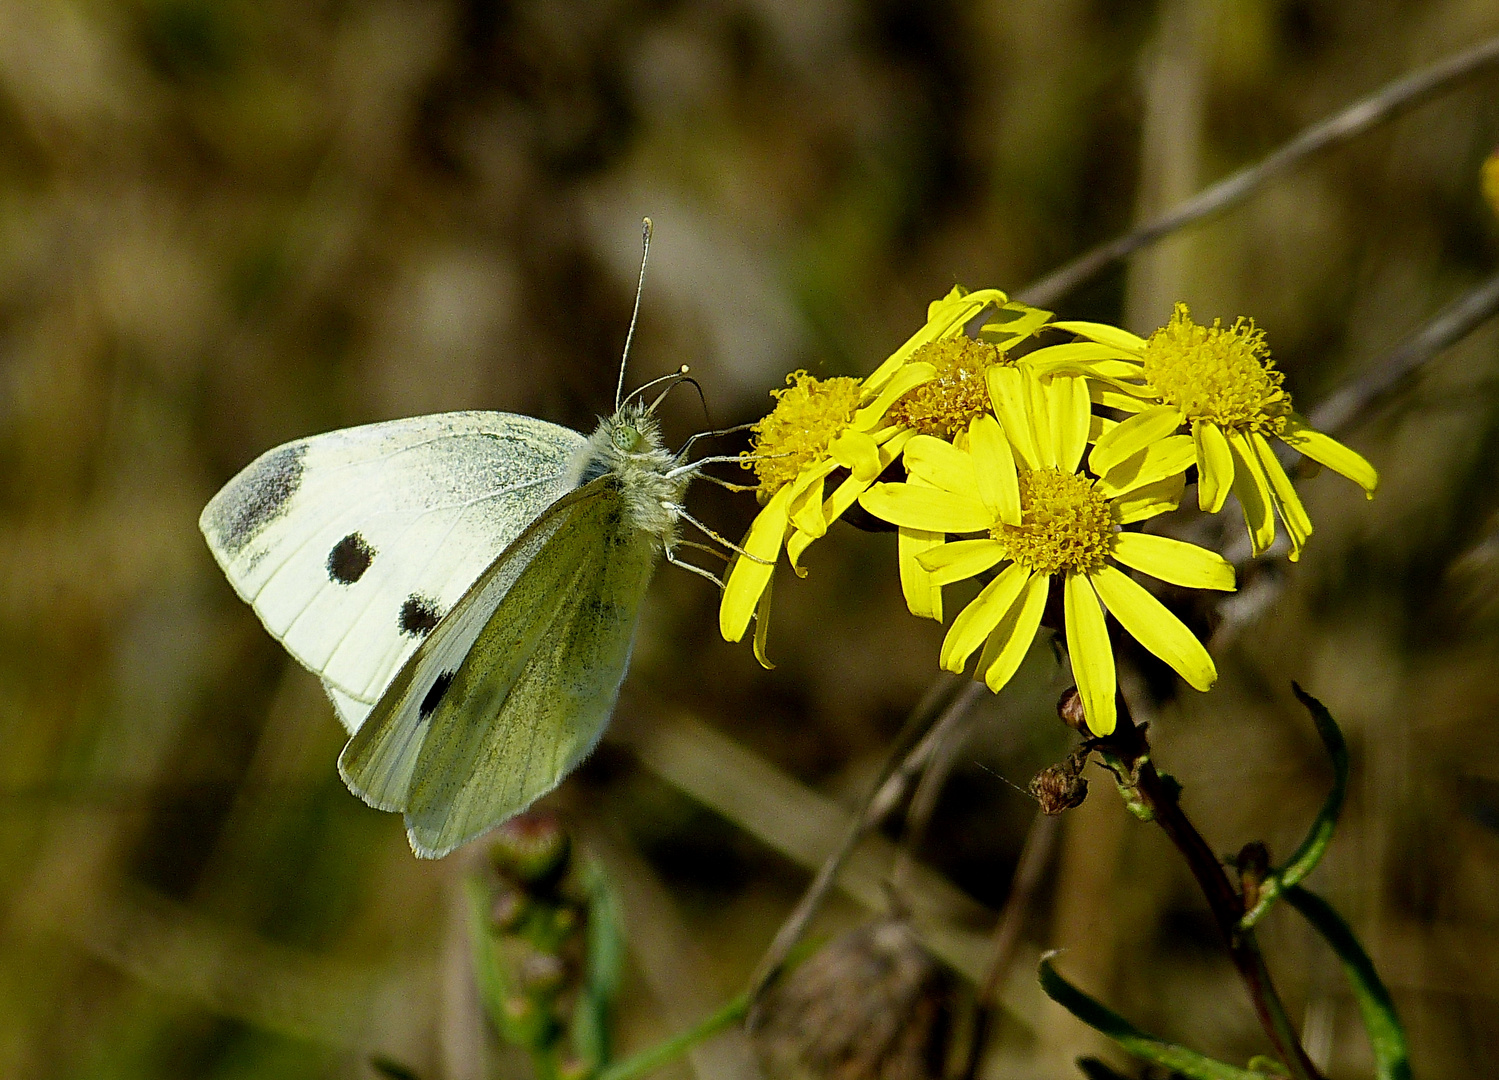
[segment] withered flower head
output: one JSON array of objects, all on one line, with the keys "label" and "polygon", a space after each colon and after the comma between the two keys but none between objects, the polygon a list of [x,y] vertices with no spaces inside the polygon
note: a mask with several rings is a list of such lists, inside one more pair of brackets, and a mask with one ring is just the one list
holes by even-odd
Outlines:
[{"label": "withered flower head", "polygon": [[794,970],[766,998],[754,1041],[763,1066],[770,1077],[800,1080],[920,1080],[941,1075],[948,1020],[949,978],[902,919],[886,918],[842,934]]}]

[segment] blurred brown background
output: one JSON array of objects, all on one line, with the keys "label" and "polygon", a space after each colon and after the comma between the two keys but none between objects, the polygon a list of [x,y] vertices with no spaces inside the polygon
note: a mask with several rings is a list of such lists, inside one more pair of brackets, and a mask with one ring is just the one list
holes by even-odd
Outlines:
[{"label": "blurred brown background", "polygon": [[[367,421],[454,408],[517,410],[586,429],[609,405],[632,297],[642,214],[658,226],[630,375],[635,383],[690,362],[718,425],[755,418],[788,370],[863,374],[922,322],[926,303],[956,283],[1015,289],[1409,69],[1499,31],[1493,0],[948,0],[464,1],[8,0],[0,4],[0,1044],[0,1075],[19,1077],[368,1077],[375,1048],[430,1076],[524,1075],[486,1041],[472,1001],[454,891],[465,857],[418,863],[398,822],[349,796],[333,770],[342,735],[314,679],[290,661],[218,574],[195,526],[202,503],[253,456],[285,439]],[[1271,603],[1241,609],[1218,630],[1219,688],[1166,702],[1152,718],[1159,762],[1186,784],[1186,805],[1222,852],[1259,836],[1288,853],[1323,797],[1329,773],[1289,679],[1322,698],[1345,725],[1355,756],[1350,808],[1314,882],[1358,928],[1402,1009],[1422,1077],[1481,1076],[1499,1053],[1499,536],[1499,326],[1489,324],[1434,361],[1413,386],[1346,435],[1383,473],[1375,503],[1330,473],[1302,485],[1318,531],[1303,562],[1259,574]],[[668,567],[654,584],[613,739],[551,800],[610,869],[624,901],[632,953],[619,1037],[628,1050],[681,1027],[740,986],[903,717],[935,674],[940,628],[903,612],[889,538],[839,527],[777,591],[770,673],[717,637],[712,588]],[[1256,317],[1302,406],[1311,406],[1499,263],[1499,227],[1478,198],[1478,165],[1499,140],[1499,77],[1492,72],[1292,174],[1219,220],[1181,235],[1068,297],[1058,310],[1149,331],[1183,298],[1199,317]],[[1005,997],[1009,1011],[983,1075],[1064,1077],[1094,1037],[1034,989],[1035,950],[1065,945],[1064,971],[1146,1027],[1238,1062],[1265,1048],[1198,894],[1160,834],[1130,819],[1099,774],[1089,803],[1072,814]],[[971,730],[922,853],[932,872],[914,885],[954,957],[976,970],[1033,810],[1019,786],[1070,745],[1051,709],[1063,681],[1045,645]],[[1272,964],[1315,1057],[1337,1078],[1367,1075],[1369,1055],[1336,962],[1284,911],[1264,933]],[[748,1061],[732,1036],[662,1075],[748,1080]],[[693,508],[728,533],[744,529],[754,503],[700,484]],[[856,861],[850,890],[877,904],[889,847]],[[674,442],[708,423],[691,392],[675,394],[666,417]],[[852,924],[865,909],[845,895],[823,913],[819,934]]]}]

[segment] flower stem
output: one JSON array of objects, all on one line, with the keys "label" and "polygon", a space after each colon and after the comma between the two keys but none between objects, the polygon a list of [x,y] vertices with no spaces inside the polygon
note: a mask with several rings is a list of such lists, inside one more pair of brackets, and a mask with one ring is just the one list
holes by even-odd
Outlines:
[{"label": "flower stem", "polygon": [[1178,785],[1162,776],[1152,763],[1144,729],[1135,725],[1121,696],[1118,709],[1119,721],[1115,732],[1094,746],[1181,852],[1204,894],[1225,941],[1230,957],[1247,989],[1263,1029],[1294,1080],[1322,1080],[1321,1075],[1307,1055],[1276,990],[1252,930],[1239,930],[1239,921],[1244,912],[1243,900],[1210,846],[1180,808]]}]

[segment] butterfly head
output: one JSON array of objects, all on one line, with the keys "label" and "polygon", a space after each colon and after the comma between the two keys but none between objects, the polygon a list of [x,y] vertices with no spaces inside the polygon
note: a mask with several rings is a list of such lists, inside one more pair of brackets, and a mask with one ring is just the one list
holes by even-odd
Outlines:
[{"label": "butterfly head", "polygon": [[602,420],[587,441],[578,481],[580,485],[602,478],[620,492],[627,523],[656,537],[663,547],[670,547],[675,542],[681,503],[689,476],[672,474],[677,461],[663,445],[658,424],[647,407],[636,402],[626,402],[615,414]]}]

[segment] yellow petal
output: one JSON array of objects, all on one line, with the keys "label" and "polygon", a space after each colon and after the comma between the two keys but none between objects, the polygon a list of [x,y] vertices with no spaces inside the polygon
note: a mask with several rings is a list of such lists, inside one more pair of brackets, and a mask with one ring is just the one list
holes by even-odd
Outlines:
[{"label": "yellow petal", "polygon": [[1127,355],[1138,356],[1142,355],[1146,344],[1145,340],[1123,329],[1106,324],[1083,321],[1062,321],[1050,324],[1055,328],[1082,336],[1100,344],[1110,346]]},{"label": "yellow petal", "polygon": [[1175,475],[1182,475],[1195,463],[1196,454],[1192,436],[1178,435],[1156,441],[1131,457],[1120,462],[1097,483],[1098,490],[1108,497],[1113,498]]},{"label": "yellow petal", "polygon": [[1064,472],[1076,472],[1088,440],[1091,416],[1089,393],[1084,378],[1068,376],[1053,378],[1050,383],[1048,395],[1051,409],[1050,426],[1056,449],[1057,467]]},{"label": "yellow petal", "polygon": [[1178,509],[1185,490],[1185,475],[1179,473],[1161,480],[1135,488],[1118,497],[1111,500],[1110,505],[1115,520],[1121,524],[1128,524],[1149,519],[1162,513]]},{"label": "yellow petal", "polygon": [[[1098,362],[1128,358],[1131,354],[1107,345],[1090,342],[1074,342],[1043,347],[1025,355],[1024,363],[1042,374],[1050,374],[1059,372],[1082,373]],[[1136,360],[1135,371],[1140,369]]]},{"label": "yellow petal", "polygon": [[917,561],[931,576],[936,585],[946,585],[980,574],[994,566],[1006,556],[1003,546],[990,539],[975,539],[955,541],[937,546],[918,554]]},{"label": "yellow petal", "polygon": [[943,337],[962,332],[963,327],[987,306],[1003,306],[1008,299],[1004,293],[994,289],[986,289],[968,293],[956,287],[944,297],[929,304],[927,323],[914,334],[865,380],[866,387],[877,389],[882,387],[920,346]]},{"label": "yellow petal", "polygon": [[1251,540],[1252,553],[1256,556],[1263,554],[1274,542],[1275,525],[1268,482],[1253,449],[1238,431],[1231,429],[1225,433],[1234,456],[1234,473],[1233,492],[1240,504]]},{"label": "yellow petal", "polygon": [[1052,313],[1012,301],[1000,308],[980,329],[983,339],[1003,349],[1032,334],[1051,318]]},{"label": "yellow petal", "polygon": [[807,570],[801,564],[801,558],[806,549],[818,538],[798,529],[792,529],[786,541],[785,548],[788,559],[793,570],[799,578],[806,578]]},{"label": "yellow petal", "polygon": [[806,466],[785,486],[789,493],[789,512],[794,513],[801,506],[806,492],[838,468],[840,463],[829,456]]},{"label": "yellow petal", "polygon": [[920,565],[920,555],[943,544],[945,537],[942,533],[903,529],[898,530],[898,565],[903,595],[911,613],[919,617],[930,618],[940,622],[943,617],[942,594],[941,587],[933,582],[931,574]]},{"label": "yellow petal", "polygon": [[1170,436],[1181,426],[1183,419],[1179,409],[1172,405],[1157,405],[1127,419],[1094,446],[1089,459],[1089,467],[1097,476],[1104,476],[1117,465],[1155,443]]},{"label": "yellow petal", "polygon": [[1090,574],[1090,580],[1110,612],[1131,636],[1174,669],[1194,688],[1203,691],[1209,690],[1217,678],[1216,667],[1204,646],[1178,618],[1145,589],[1119,570],[1106,566]]},{"label": "yellow petal", "polygon": [[926,362],[906,363],[889,378],[871,402],[857,411],[851,423],[854,429],[868,432],[876,428],[891,405],[899,398],[909,391],[934,377],[936,368]]},{"label": "yellow petal", "polygon": [[1028,469],[1034,470],[1043,467],[1027,409],[1026,377],[1018,368],[997,364],[987,370],[986,377],[991,403],[1009,441],[1020,459]]},{"label": "yellow petal", "polygon": [[880,473],[883,467],[880,460],[880,445],[866,432],[849,429],[836,436],[829,445],[829,453],[838,464],[850,470],[853,475],[867,482],[872,482]]},{"label": "yellow petal", "polygon": [[977,495],[980,491],[973,458],[945,441],[928,435],[918,435],[907,442],[903,455],[903,461],[909,474],[916,476],[936,487],[952,492]]},{"label": "yellow petal", "polygon": [[1298,561],[1300,553],[1313,531],[1312,523],[1295,489],[1264,436],[1256,432],[1249,432],[1248,439],[1269,482],[1272,498],[1285,525],[1290,543],[1289,560]]},{"label": "yellow petal", "polygon": [[965,533],[987,531],[996,520],[976,495],[963,495],[936,488],[907,483],[901,484],[878,483],[860,496],[859,503],[875,516],[898,526],[933,532]]},{"label": "yellow petal", "polygon": [[720,606],[720,630],[724,640],[736,642],[742,639],[762,594],[768,586],[773,569],[773,564],[779,554],[788,526],[788,510],[791,494],[790,485],[784,485],[774,495],[753,521],[741,547],[751,554],[763,559],[763,563],[737,555],[729,569]]},{"label": "yellow petal", "polygon": [[996,520],[1017,526],[1021,524],[1021,511],[1017,472],[1010,446],[997,420],[988,413],[974,419],[969,426],[969,457],[979,495]]},{"label": "yellow petal", "polygon": [[1011,606],[987,640],[976,669],[976,676],[981,677],[991,691],[997,692],[1011,679],[1023,660],[1036,634],[1046,605],[1050,582],[1050,575],[1036,574],[1030,578],[1020,596]]},{"label": "yellow petal", "polygon": [[765,670],[772,669],[776,666],[768,659],[768,638],[771,597],[773,588],[773,575],[766,583],[764,590],[756,606],[755,617],[755,630],[752,640],[753,655]]},{"label": "yellow petal", "polygon": [[1087,577],[1076,573],[1068,573],[1065,578],[1064,605],[1067,647],[1076,684],[1083,704],[1088,726],[1095,735],[1104,736],[1113,733],[1117,717],[1115,699],[1115,663],[1099,599]]},{"label": "yellow petal", "polygon": [[1119,562],[1164,581],[1184,587],[1232,591],[1236,588],[1234,567],[1219,554],[1192,544],[1166,537],[1145,533],[1127,532],[1114,535],[1111,554]]},{"label": "yellow petal", "polygon": [[1090,399],[1098,405],[1130,413],[1137,413],[1151,407],[1154,403],[1149,399],[1115,389],[1109,384],[1089,380]]},{"label": "yellow petal", "polygon": [[1100,437],[1118,426],[1118,421],[1094,414],[1090,416],[1087,442],[1096,442]]},{"label": "yellow petal", "polygon": [[887,427],[875,431],[870,435],[880,447],[885,459],[883,464],[887,465],[900,453],[907,442],[916,435],[915,431],[907,428]]},{"label": "yellow petal", "polygon": [[814,482],[792,498],[790,509],[790,520],[796,529],[814,539],[820,538],[826,533],[827,523],[823,511],[825,477],[817,477]]},{"label": "yellow petal", "polygon": [[1199,420],[1193,424],[1192,433],[1195,445],[1196,459],[1199,473],[1198,486],[1199,508],[1214,514],[1221,509],[1232,487],[1234,472],[1233,458],[1226,439],[1218,426],[1212,422]]},{"label": "yellow petal", "polygon": [[1053,430],[1050,386],[1029,370],[1024,370],[1022,374],[1026,400],[1026,410],[1039,459],[1042,467],[1058,468],[1057,445]]},{"label": "yellow petal", "polygon": [[[830,524],[839,519],[868,487],[874,478],[862,479],[857,475],[851,474],[834,491],[823,504],[823,518]],[[887,429],[871,436],[878,445],[878,474],[883,472],[900,454],[915,433],[910,430]],[[799,565],[799,556],[811,539],[799,544],[795,534],[787,543],[787,551],[793,567],[801,577],[806,575]]]},{"label": "yellow petal", "polygon": [[1378,485],[1378,474],[1371,464],[1359,454],[1329,436],[1313,430],[1297,418],[1287,418],[1281,437],[1284,442],[1305,456],[1352,480],[1365,490],[1371,498]]},{"label": "yellow petal", "polygon": [[[830,523],[837,520],[857,499],[870,485],[866,482],[851,476],[843,481],[826,500],[823,506],[823,515],[825,520]],[[788,543],[788,555],[790,550]]]},{"label": "yellow petal", "polygon": [[945,670],[961,673],[970,657],[996,627],[1020,593],[1032,572],[1012,563],[981,590],[977,597],[958,614],[944,639],[939,656],[940,666]]}]

